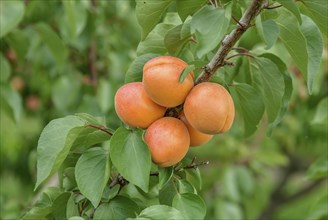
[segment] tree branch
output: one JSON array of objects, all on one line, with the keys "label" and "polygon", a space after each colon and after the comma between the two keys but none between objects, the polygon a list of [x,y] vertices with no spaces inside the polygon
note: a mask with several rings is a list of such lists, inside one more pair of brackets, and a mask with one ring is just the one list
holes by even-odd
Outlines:
[{"label": "tree branch", "polygon": [[234,30],[224,38],[219,49],[210,62],[205,67],[203,71],[196,80],[196,84],[208,81],[220,67],[224,66],[225,62],[224,62],[226,57],[231,50],[235,44],[240,38],[245,31],[251,26],[251,22],[260,12],[263,8],[267,7],[267,2],[263,0],[253,0],[243,16],[238,22]]},{"label": "tree branch", "polygon": [[[222,40],[221,45],[216,53],[210,62],[204,67],[202,72],[196,80],[195,85],[204,82],[209,81],[210,79],[219,68],[227,64],[231,64],[232,63],[227,63],[226,58],[228,54],[232,49],[236,42],[240,39],[243,34],[248,28],[252,26],[251,22],[260,12],[264,8],[268,7],[268,1],[264,0],[253,0],[242,17],[237,23],[236,27],[232,31],[230,34],[226,35],[224,39]],[[169,108],[166,113],[166,116],[177,117],[180,112],[181,112],[183,107],[179,106],[174,108]]]}]

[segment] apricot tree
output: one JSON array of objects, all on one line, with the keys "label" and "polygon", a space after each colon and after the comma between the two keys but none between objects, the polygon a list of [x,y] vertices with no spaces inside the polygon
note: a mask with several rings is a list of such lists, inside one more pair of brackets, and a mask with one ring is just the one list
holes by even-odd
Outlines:
[{"label": "apricot tree", "polygon": [[[117,116],[123,121],[118,128],[96,117],[83,112],[52,120],[43,130],[39,139],[37,149],[37,181],[35,186],[36,190],[52,176],[57,173],[59,177],[59,186],[45,190],[36,204],[24,215],[23,219],[53,218],[82,219],[204,219],[206,215],[206,204],[200,194],[202,179],[199,167],[208,164],[208,161],[197,161],[188,154],[189,146],[202,145],[218,134],[228,131],[232,127],[243,127],[245,137],[252,135],[256,130],[261,120],[268,120],[268,134],[280,123],[286,113],[293,89],[293,81],[283,57],[277,56],[273,50],[268,50],[279,42],[284,46],[305,80],[309,93],[312,93],[314,80],[318,71],[323,50],[323,39],[327,39],[327,0],[304,0],[300,1],[286,0],[251,0],[247,1],[227,0],[136,0],[135,8],[137,20],[141,28],[142,36],[136,51],[136,56],[125,75],[125,84],[117,90],[114,101]],[[251,50],[247,49],[249,38],[243,38],[250,30],[256,30],[262,43],[260,47]],[[46,36],[51,35],[51,31],[41,24],[35,28]],[[232,124],[236,114],[241,120]],[[51,49],[56,50],[55,46],[50,44]],[[58,63],[65,62],[58,57]],[[202,150],[201,146],[194,150]]]}]

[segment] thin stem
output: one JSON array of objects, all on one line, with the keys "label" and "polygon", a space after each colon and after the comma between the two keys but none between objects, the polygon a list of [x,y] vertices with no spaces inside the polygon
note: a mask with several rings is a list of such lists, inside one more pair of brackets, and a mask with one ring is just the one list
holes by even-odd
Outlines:
[{"label": "thin stem", "polygon": [[244,51],[245,53],[249,53],[249,50],[245,48],[241,47],[234,47],[231,49],[236,50]]},{"label": "thin stem", "polygon": [[239,54],[235,54],[230,56],[225,59],[228,60],[235,57],[240,56],[247,56],[252,58],[255,59],[255,57],[254,56],[249,54],[250,53],[237,53]]},{"label": "thin stem", "polygon": [[90,127],[91,127],[104,132],[111,136],[114,135],[112,133],[105,129],[107,128],[99,126],[98,126],[90,124],[89,124],[85,126]]}]

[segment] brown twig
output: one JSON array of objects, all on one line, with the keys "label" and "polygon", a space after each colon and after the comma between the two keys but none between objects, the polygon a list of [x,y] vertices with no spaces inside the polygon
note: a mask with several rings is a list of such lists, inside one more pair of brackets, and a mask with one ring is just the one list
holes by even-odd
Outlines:
[{"label": "brown twig", "polygon": [[[232,49],[235,44],[241,37],[248,28],[252,25],[251,22],[260,12],[264,8],[268,7],[268,1],[264,0],[253,0],[242,17],[237,23],[236,27],[222,40],[221,45],[216,53],[211,60],[203,69],[203,70],[196,80],[195,85],[204,82],[209,81],[210,79],[219,68],[227,64],[226,58],[228,54]],[[176,117],[184,109],[179,106],[174,108],[169,108],[166,113],[167,116]]]},{"label": "brown twig", "polygon": [[239,21],[237,25],[233,31],[224,38],[220,47],[217,52],[209,63],[205,69],[208,71],[203,71],[197,79],[196,84],[207,81],[213,76],[217,69],[224,65],[225,58],[231,50],[236,42],[238,41],[244,32],[248,29],[251,24],[251,22],[260,12],[263,8],[267,7],[267,1],[261,0],[253,0],[249,7],[247,9],[245,13]]},{"label": "brown twig", "polygon": [[97,129],[106,133],[111,136],[114,135],[112,133],[107,130],[106,129],[106,128],[102,126],[98,126],[90,124],[85,125],[88,127],[91,127]]}]

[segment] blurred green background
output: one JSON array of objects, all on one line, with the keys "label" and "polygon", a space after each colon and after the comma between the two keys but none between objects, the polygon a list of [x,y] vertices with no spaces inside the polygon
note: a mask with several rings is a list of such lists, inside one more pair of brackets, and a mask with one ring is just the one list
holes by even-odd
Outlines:
[{"label": "blurred green background", "polygon": [[[97,0],[65,1],[50,0],[46,1],[32,0],[18,1],[0,0],[1,14],[1,47],[0,62],[1,66],[0,157],[0,219],[18,219],[35,201],[37,192],[33,191],[36,178],[36,149],[38,138],[43,128],[50,120],[79,112],[83,112],[105,118],[108,127],[116,129],[120,124],[113,107],[113,99],[115,92],[124,82],[125,73],[136,56],[136,49],[140,40],[140,29],[134,14],[135,1],[114,1]],[[327,39],[325,48],[321,64],[320,72],[315,80],[313,95],[309,96],[304,80],[279,42],[269,50],[282,58],[289,66],[289,71],[293,79],[294,90],[288,111],[280,125],[274,129],[271,135],[267,135],[268,128],[266,118],[262,120],[256,133],[247,139],[243,138],[242,123],[237,114],[233,127],[229,133],[217,136],[206,145],[190,149],[189,157],[196,156],[198,161],[211,161],[208,166],[201,167],[203,185],[201,193],[208,207],[207,218],[218,219],[256,219],[260,216],[270,219],[326,219],[328,215],[328,189],[326,177],[327,173],[328,117],[328,96]],[[239,45],[252,50],[264,50],[254,27],[244,35]]]}]

